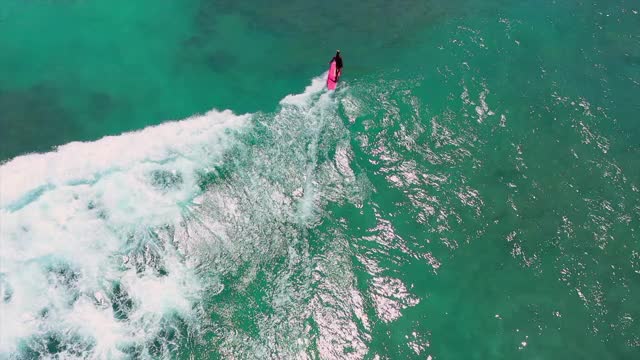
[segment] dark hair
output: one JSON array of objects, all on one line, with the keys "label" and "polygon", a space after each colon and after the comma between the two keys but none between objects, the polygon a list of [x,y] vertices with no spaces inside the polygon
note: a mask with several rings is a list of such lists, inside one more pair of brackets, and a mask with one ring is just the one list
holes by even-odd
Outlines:
[{"label": "dark hair", "polygon": [[340,57],[340,50],[337,50],[336,53],[336,57]]}]

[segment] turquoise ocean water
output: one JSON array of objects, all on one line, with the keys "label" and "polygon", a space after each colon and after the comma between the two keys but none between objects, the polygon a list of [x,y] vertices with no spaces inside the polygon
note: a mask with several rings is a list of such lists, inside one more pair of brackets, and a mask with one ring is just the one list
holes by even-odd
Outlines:
[{"label": "turquoise ocean water", "polygon": [[[102,0],[2,0],[0,14],[0,359],[19,359],[637,359],[640,354],[640,129],[636,120],[640,109],[640,4],[633,1],[422,1],[316,2],[312,1]],[[337,92],[324,90],[328,60],[340,47],[346,67]]]}]

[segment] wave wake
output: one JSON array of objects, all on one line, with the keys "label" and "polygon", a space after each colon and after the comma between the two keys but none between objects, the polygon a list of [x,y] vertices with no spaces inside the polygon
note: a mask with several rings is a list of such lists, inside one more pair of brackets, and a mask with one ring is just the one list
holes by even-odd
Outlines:
[{"label": "wave wake", "polygon": [[17,157],[0,167],[0,237],[2,241],[0,260],[1,311],[3,320],[0,326],[0,353],[43,356],[109,357],[128,352],[162,353],[163,349],[153,348],[153,339],[161,333],[168,317],[179,316],[188,322],[194,302],[202,288],[192,267],[170,235],[183,219],[183,209],[200,190],[199,182],[234,143],[233,136],[247,124],[249,115],[237,116],[228,111],[211,111],[203,115],[89,143],[71,143],[60,147],[54,152]]},{"label": "wave wake", "polygon": [[[336,111],[336,96],[324,91],[324,77],[318,77],[300,94],[284,97],[276,114],[235,115],[229,111],[211,111],[206,114],[92,142],[67,144],[50,153],[23,155],[0,166],[0,234],[2,250],[0,254],[0,355],[19,358],[44,357],[85,358],[164,358],[201,351],[218,351],[221,355],[234,353],[259,354],[270,346],[280,357],[306,353],[307,343],[292,344],[277,337],[282,332],[308,338],[304,323],[311,297],[313,259],[309,255],[308,231],[321,223],[323,207],[330,202],[359,202],[361,183],[348,165],[352,156],[348,136]],[[283,261],[284,267],[272,276],[282,276],[273,282],[272,310],[302,317],[287,328],[274,329],[266,323],[261,325],[262,341],[254,341],[228,326],[235,304],[220,304],[215,299],[226,291],[247,300],[246,292],[264,271]],[[217,341],[207,343],[206,334],[218,334]],[[211,322],[211,313],[217,313],[221,320]]]}]

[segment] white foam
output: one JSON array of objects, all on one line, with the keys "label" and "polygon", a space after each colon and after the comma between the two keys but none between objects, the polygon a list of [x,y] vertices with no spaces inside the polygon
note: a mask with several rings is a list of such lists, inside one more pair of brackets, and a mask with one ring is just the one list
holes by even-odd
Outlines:
[{"label": "white foam", "polygon": [[20,156],[0,166],[0,208],[5,208],[31,192],[46,186],[60,186],[72,182],[95,181],[103,174],[127,169],[142,162],[153,163],[199,155],[216,155],[221,149],[216,147],[225,136],[225,129],[238,127],[244,124],[248,116],[237,116],[228,111],[221,112],[213,110],[201,116],[197,116],[181,121],[171,122],[118,136],[109,136],[94,142],[74,142],[61,146],[53,152]]},{"label": "white foam", "polygon": [[280,101],[280,104],[284,106],[287,105],[293,105],[303,107],[308,105],[313,96],[320,93],[325,89],[327,72],[322,75],[313,79],[311,84],[306,87],[303,93],[297,94],[292,94],[288,95]]},{"label": "white foam", "polygon": [[[122,342],[153,336],[158,329],[162,315],[176,313],[188,319],[192,304],[202,288],[193,270],[172,249],[171,245],[154,238],[152,232],[159,226],[177,226],[181,220],[184,204],[199,192],[197,172],[221,161],[222,155],[234,142],[233,132],[245,127],[249,115],[237,116],[228,111],[211,111],[206,114],[92,142],[67,144],[50,153],[24,155],[0,166],[0,278],[4,300],[0,298],[0,356],[18,351],[19,341],[38,341],[37,337],[50,333],[79,334],[90,339],[91,357],[102,358],[122,355],[117,345]],[[132,304],[126,321],[116,319],[109,296],[117,282]],[[137,258],[125,258],[121,254],[136,254]]]},{"label": "white foam", "polygon": [[[285,97],[278,112],[269,116],[264,142],[243,149],[237,133],[244,131],[250,117],[214,111],[201,116],[87,143],[70,143],[50,153],[22,156],[0,166],[0,294],[10,299],[0,302],[0,356],[16,354],[20,342],[42,342],[48,333],[67,334],[66,342],[82,341],[83,357],[102,358],[122,358],[127,345],[133,345],[150,358],[161,357],[144,346],[157,340],[169,317],[177,316],[191,328],[199,323],[196,312],[204,290],[209,295],[220,293],[223,284],[212,284],[221,275],[246,261],[267,262],[287,251],[293,264],[304,260],[304,251],[298,251],[299,231],[319,220],[322,209],[326,203],[356,196],[357,186],[354,171],[349,167],[352,155],[341,119],[337,115],[335,93],[325,91],[325,75],[314,79],[303,93]],[[310,344],[304,341],[293,347],[278,336],[282,332],[301,332],[306,319],[300,318],[288,328],[280,324],[266,340],[283,354],[297,353]],[[282,278],[281,293],[274,303],[275,307],[285,309],[298,300],[292,285]],[[203,192],[199,186],[200,174],[207,171],[217,174],[219,167],[228,172],[218,178]],[[234,354],[238,349],[231,345],[220,349],[221,354]],[[237,339],[250,338],[240,330]],[[260,349],[245,344],[243,339],[243,349]],[[352,321],[340,325],[353,328]],[[79,333],[79,340],[70,337]],[[258,125],[259,115],[253,118]],[[233,151],[234,156],[223,157]]]}]

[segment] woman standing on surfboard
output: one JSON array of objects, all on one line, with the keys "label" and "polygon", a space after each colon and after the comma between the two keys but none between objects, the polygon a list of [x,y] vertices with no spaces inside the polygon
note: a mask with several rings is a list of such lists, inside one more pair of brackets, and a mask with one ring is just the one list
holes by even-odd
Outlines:
[{"label": "woman standing on surfboard", "polygon": [[335,90],[337,85],[338,80],[341,74],[341,70],[343,66],[343,62],[338,49],[336,54],[330,62],[330,67],[328,72],[327,81],[327,90]]},{"label": "woman standing on surfboard", "polygon": [[336,54],[332,59],[330,62],[330,64],[334,61],[336,62],[335,81],[337,82],[340,75],[341,75],[341,71],[343,66],[343,61],[340,55],[340,50],[337,50]]}]

